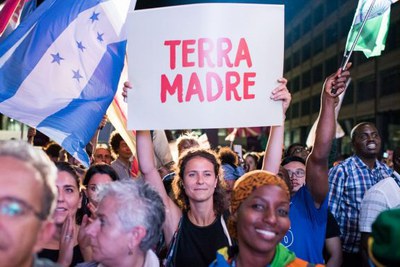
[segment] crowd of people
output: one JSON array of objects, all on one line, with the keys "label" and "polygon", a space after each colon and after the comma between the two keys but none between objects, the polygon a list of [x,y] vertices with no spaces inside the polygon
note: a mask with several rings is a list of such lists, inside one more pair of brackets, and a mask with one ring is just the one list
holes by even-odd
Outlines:
[{"label": "crowd of people", "polygon": [[[321,94],[321,103],[315,139],[312,149],[296,142],[284,149],[284,124],[271,127],[268,143],[262,156],[253,152],[245,153],[242,164],[236,153],[229,147],[220,147],[218,151],[202,146],[195,135],[183,135],[177,142],[179,157],[175,163],[165,147],[165,137],[160,131],[136,131],[136,157],[118,132],[113,132],[108,145],[93,143],[88,148],[92,158],[92,165],[87,170],[57,144],[51,142],[41,149],[23,141],[0,141],[0,266],[56,266],[131,266],[204,267],[234,266],[238,267],[295,266],[396,266],[400,264],[399,242],[400,174],[400,149],[395,149],[393,157],[393,169],[378,159],[381,149],[380,135],[374,124],[367,122],[356,124],[351,133],[354,155],[330,167],[329,159],[336,126],[335,112],[338,96],[344,92],[350,75],[350,63],[345,70],[339,70],[325,79]],[[281,78],[271,94],[271,99],[282,103],[283,118],[290,104],[291,96],[286,86],[288,80]],[[33,128],[28,132],[29,142],[33,141],[35,133]],[[132,85],[126,81],[124,95]]]}]

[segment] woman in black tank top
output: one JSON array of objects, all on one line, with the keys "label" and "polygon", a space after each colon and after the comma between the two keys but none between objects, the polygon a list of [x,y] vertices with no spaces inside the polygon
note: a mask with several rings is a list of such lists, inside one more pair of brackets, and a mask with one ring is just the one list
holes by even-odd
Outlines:
[{"label": "woman in black tank top", "polygon": [[166,265],[179,267],[184,266],[207,266],[214,260],[217,249],[232,244],[222,215],[227,209],[227,204],[225,196],[225,189],[220,169],[220,163],[214,151],[197,147],[187,150],[180,156],[175,177],[172,185],[175,201],[170,198],[166,192],[160,176],[154,164],[152,141],[149,131],[137,131],[137,151],[140,168],[145,180],[156,188],[160,194],[166,207],[166,220],[163,227],[163,231],[169,250]]}]

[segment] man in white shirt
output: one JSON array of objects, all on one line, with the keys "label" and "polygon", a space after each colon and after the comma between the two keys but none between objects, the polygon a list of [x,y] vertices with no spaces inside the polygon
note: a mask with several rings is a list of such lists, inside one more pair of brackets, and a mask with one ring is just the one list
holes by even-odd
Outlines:
[{"label": "man in white shirt", "polygon": [[361,240],[363,259],[363,266],[370,266],[368,263],[368,239],[370,236],[372,231],[371,226],[379,214],[383,211],[394,208],[400,204],[400,188],[398,185],[398,181],[400,181],[400,177],[399,173],[400,169],[400,148],[396,148],[393,154],[394,172],[391,177],[385,178],[370,188],[365,194],[361,204],[359,224],[361,235]]}]

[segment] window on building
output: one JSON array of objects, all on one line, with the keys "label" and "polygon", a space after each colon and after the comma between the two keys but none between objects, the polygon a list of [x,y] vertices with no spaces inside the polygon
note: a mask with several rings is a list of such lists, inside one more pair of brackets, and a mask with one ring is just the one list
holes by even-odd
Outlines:
[{"label": "window on building", "polygon": [[320,64],[316,66],[315,66],[312,71],[312,77],[313,83],[315,83],[319,82],[323,80],[323,66],[324,65]]},{"label": "window on building", "polygon": [[381,85],[380,96],[391,95],[391,94],[400,93],[400,65],[399,65],[389,69],[381,72],[380,77],[381,81]]},{"label": "window on building", "polygon": [[309,32],[312,27],[312,14],[308,14],[310,15],[306,16],[304,20],[303,19],[302,28],[302,34],[304,35]]},{"label": "window on building", "polygon": [[321,34],[315,37],[313,41],[313,52],[314,56],[318,53],[320,53],[323,49],[323,35],[321,32]]},{"label": "window on building", "polygon": [[347,37],[348,34],[353,20],[354,14],[354,12],[353,11],[348,13],[340,19],[340,37],[343,38]]},{"label": "window on building", "polygon": [[298,129],[294,129],[292,132],[292,138],[291,138],[292,140],[290,144],[293,143],[297,143],[301,142],[301,133],[299,127]]},{"label": "window on building", "polygon": [[[336,41],[337,43],[339,37],[338,36],[338,25],[337,23],[333,23],[332,25],[327,28],[325,35],[325,41],[326,47],[329,47],[331,45],[336,44]],[[329,2],[332,0],[328,1]]]},{"label": "window on building", "polygon": [[329,14],[333,13],[338,9],[339,5],[338,0],[328,0],[330,1],[326,1],[326,8],[327,14]]},{"label": "window on building", "polygon": [[292,68],[291,62],[291,58],[289,57],[290,58],[286,58],[284,62],[284,71],[285,73],[289,72]]},{"label": "window on building", "polygon": [[316,96],[312,96],[311,101],[312,106],[311,110],[311,113],[314,113],[319,112],[320,106],[320,95],[314,95]]},{"label": "window on building", "polygon": [[339,6],[341,6],[349,2],[347,1],[349,0],[339,0]]},{"label": "window on building", "polygon": [[314,26],[317,26],[322,20],[323,22],[324,16],[324,9],[322,4],[319,5],[319,6],[315,8],[313,13],[314,21]]},{"label": "window on building", "polygon": [[361,102],[373,99],[375,98],[376,86],[375,78],[374,75],[372,75],[365,78],[364,78],[357,83],[357,102]]},{"label": "window on building", "polygon": [[363,52],[359,51],[355,51],[353,52],[355,64],[357,66],[359,66],[367,62],[368,62],[368,57],[367,59]]},{"label": "window on building", "polygon": [[310,99],[306,99],[301,102],[301,115],[304,116],[309,115],[310,113],[310,108],[311,104],[310,103]]},{"label": "window on building", "polygon": [[292,119],[292,107],[290,104],[286,112],[286,119],[288,120]]},{"label": "window on building", "polygon": [[391,23],[389,29],[386,42],[385,52],[382,53],[387,53],[398,48],[398,44],[400,43],[400,20],[396,21],[398,22]]},{"label": "window on building", "polygon": [[311,56],[311,43],[308,43],[302,47],[302,62],[304,62],[308,60]]},{"label": "window on building", "polygon": [[293,28],[292,35],[292,42],[294,43],[298,41],[300,39],[301,35],[301,26],[300,24],[298,25],[297,26]]},{"label": "window on building", "polygon": [[354,102],[354,87],[353,82],[351,82],[348,87],[346,91],[343,99],[342,106],[343,106],[355,103]]},{"label": "window on building", "polygon": [[284,43],[285,41],[285,48],[289,48],[293,43],[292,38],[292,32],[289,32],[285,34],[285,38]]},{"label": "window on building", "polygon": [[300,106],[298,101],[296,104],[295,102],[292,106],[292,118],[294,119],[299,117],[300,115],[300,110],[299,112]]},{"label": "window on building", "polygon": [[300,89],[300,76],[296,76],[292,81],[291,92],[294,93],[298,92]]},{"label": "window on building", "polygon": [[302,75],[302,84],[301,88],[304,89],[310,86],[311,84],[311,70],[309,70],[305,72]]},{"label": "window on building", "polygon": [[335,56],[334,56],[330,58],[325,61],[325,75],[326,77],[337,71],[337,70],[339,67],[338,58],[336,54]]},{"label": "window on building", "polygon": [[300,63],[300,51],[301,50],[297,51],[293,54],[292,66],[293,68],[297,67]]}]

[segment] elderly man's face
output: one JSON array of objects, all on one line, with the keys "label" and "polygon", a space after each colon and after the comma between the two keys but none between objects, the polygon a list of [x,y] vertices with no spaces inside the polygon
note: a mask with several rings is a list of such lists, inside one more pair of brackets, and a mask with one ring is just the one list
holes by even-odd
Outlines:
[{"label": "elderly man's face", "polygon": [[103,163],[110,164],[112,160],[110,151],[108,149],[102,148],[97,148],[94,155],[94,163]]},{"label": "elderly man's face", "polygon": [[34,252],[35,254],[40,248],[38,243],[43,242],[46,230],[49,230],[47,223],[41,220],[38,214],[42,212],[42,205],[43,183],[38,172],[29,164],[12,157],[0,156],[0,253],[0,261],[2,266],[31,266]]},{"label": "elderly man's face", "polygon": [[92,247],[93,255],[94,260],[108,266],[119,266],[115,263],[117,259],[124,259],[130,253],[129,248],[131,236],[128,231],[124,229],[116,213],[116,207],[120,207],[112,196],[107,196],[100,202],[96,213],[98,218],[89,225],[87,231],[90,238],[90,243]]}]

